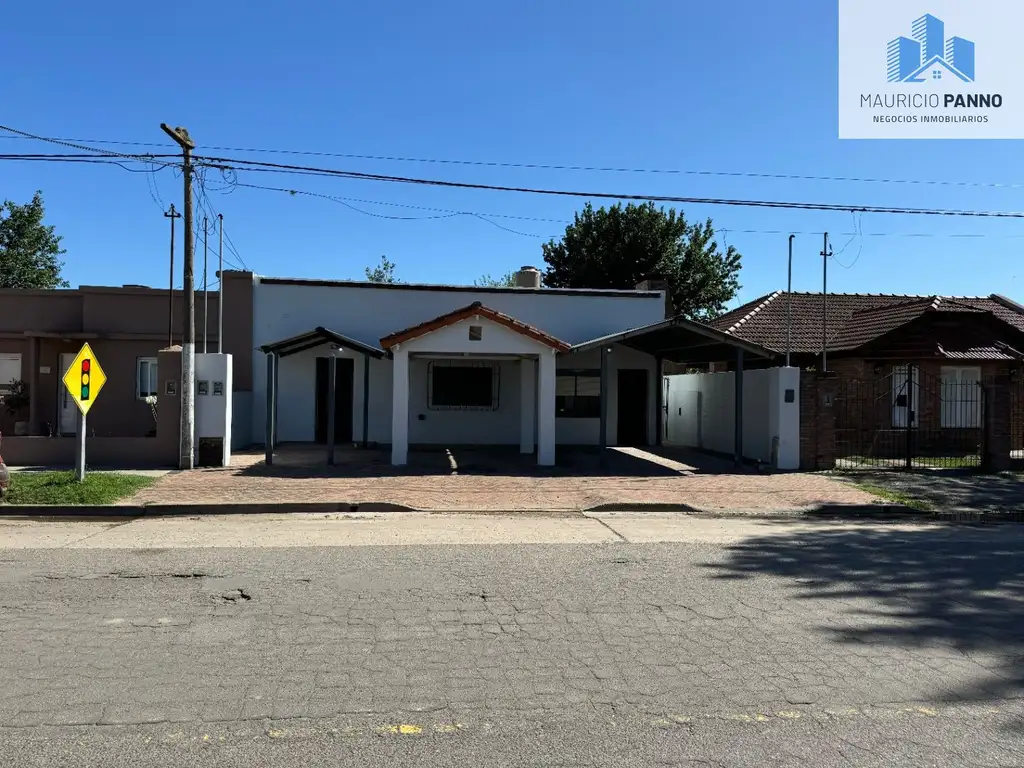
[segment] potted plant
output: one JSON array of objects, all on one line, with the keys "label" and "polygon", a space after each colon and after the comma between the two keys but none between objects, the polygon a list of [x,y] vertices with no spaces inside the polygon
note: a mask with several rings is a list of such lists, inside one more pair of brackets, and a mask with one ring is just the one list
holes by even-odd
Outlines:
[{"label": "potted plant", "polygon": [[28,429],[29,392],[27,384],[22,380],[15,379],[11,381],[3,398],[3,404],[14,420],[14,429],[15,435],[28,435]]}]

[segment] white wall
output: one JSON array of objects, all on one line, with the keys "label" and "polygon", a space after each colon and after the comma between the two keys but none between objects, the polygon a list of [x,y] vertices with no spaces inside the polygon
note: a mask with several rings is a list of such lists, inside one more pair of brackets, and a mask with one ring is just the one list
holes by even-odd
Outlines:
[{"label": "white wall", "polygon": [[[745,458],[771,463],[774,438],[779,438],[778,469],[799,469],[799,370],[794,367],[744,371],[743,379],[743,450]],[[668,414],[666,443],[699,448],[731,455],[734,451],[735,433],[735,373],[724,373],[675,375],[666,377]],[[792,402],[786,403],[786,390],[792,390]]]}]

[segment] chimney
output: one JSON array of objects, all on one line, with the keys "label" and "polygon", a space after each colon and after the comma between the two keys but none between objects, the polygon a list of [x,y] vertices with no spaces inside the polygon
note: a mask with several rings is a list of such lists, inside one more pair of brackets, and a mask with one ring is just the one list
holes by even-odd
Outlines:
[{"label": "chimney", "polygon": [[675,313],[670,294],[667,280],[659,277],[652,277],[642,281],[636,285],[636,290],[645,292],[652,291],[659,291],[664,293],[665,303],[665,318],[668,319],[674,317]]},{"label": "chimney", "polygon": [[530,266],[523,266],[514,274],[514,285],[518,288],[526,288],[539,289],[541,286],[541,273],[536,267]]}]

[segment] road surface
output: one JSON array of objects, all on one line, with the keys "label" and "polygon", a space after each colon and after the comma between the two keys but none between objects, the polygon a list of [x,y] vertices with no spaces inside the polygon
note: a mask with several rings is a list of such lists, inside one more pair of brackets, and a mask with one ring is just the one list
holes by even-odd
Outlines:
[{"label": "road surface", "polygon": [[397,766],[1018,766],[1024,763],[1024,528],[709,520],[670,515],[506,518],[415,515],[254,517],[88,522],[0,521],[0,766]]}]

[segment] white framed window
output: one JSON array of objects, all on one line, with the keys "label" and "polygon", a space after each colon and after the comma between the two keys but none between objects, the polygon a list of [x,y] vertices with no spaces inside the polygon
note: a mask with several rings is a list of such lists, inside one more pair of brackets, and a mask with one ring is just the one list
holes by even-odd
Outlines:
[{"label": "white framed window", "polygon": [[156,396],[158,393],[157,364],[157,358],[142,357],[137,358],[136,371],[136,395],[137,399],[144,399],[150,396]]},{"label": "white framed window", "polygon": [[0,394],[5,394],[10,392],[12,382],[22,380],[22,357],[20,353],[0,353]]},{"label": "white framed window", "polygon": [[940,428],[981,428],[983,416],[982,408],[981,371],[980,367],[960,366],[943,366],[941,370],[941,396],[942,404],[940,418]]}]

